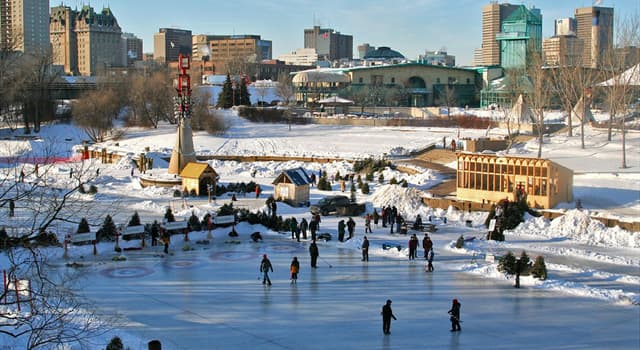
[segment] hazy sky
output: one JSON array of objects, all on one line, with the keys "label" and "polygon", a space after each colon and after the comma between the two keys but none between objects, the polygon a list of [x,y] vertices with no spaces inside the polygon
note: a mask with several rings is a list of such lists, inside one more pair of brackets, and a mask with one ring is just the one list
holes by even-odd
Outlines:
[{"label": "hazy sky", "polygon": [[[133,33],[144,41],[144,52],[153,52],[153,34],[163,27],[190,29],[193,34],[256,34],[273,43],[273,58],[304,46],[304,28],[310,28],[315,24],[353,36],[354,57],[357,57],[357,45],[368,43],[373,46],[389,46],[412,60],[426,50],[435,50],[445,47],[450,54],[455,55],[458,66],[472,64],[473,50],[481,45],[481,9],[489,0],[274,0],[186,0],[178,1],[156,0],[105,0],[101,1],[65,0],[64,4],[73,7],[89,3],[99,12],[103,6],[110,6],[123,31]],[[591,6],[594,2],[583,0],[539,0],[535,1],[511,1],[512,4],[532,5],[543,10],[543,33],[545,37],[553,36],[553,19],[571,17],[577,7]],[[640,12],[640,0],[602,0],[601,6],[614,7],[616,16]],[[56,0],[51,0],[51,6],[57,6]]]}]

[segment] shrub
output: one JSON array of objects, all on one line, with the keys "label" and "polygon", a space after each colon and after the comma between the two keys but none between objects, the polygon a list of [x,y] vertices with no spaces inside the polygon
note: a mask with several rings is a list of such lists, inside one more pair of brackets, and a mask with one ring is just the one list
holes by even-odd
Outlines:
[{"label": "shrub", "polygon": [[511,275],[515,274],[516,270],[516,258],[514,254],[510,251],[508,251],[500,260],[498,266],[498,270],[503,272],[506,274]]},{"label": "shrub", "polygon": [[92,184],[93,185],[90,185],[88,193],[91,194],[96,194],[98,191],[97,186],[96,186]]},{"label": "shrub", "polygon": [[112,338],[108,345],[107,344],[106,350],[124,350],[124,346],[121,339],[120,338],[116,336],[117,337]]},{"label": "shrub", "polygon": [[189,227],[191,231],[200,231],[201,229],[201,224],[199,219],[195,214],[193,211],[192,214],[189,219],[188,222]]},{"label": "shrub", "polygon": [[368,194],[370,193],[370,189],[369,186],[367,182],[364,182],[361,188],[362,195],[363,194]]},{"label": "shrub", "polygon": [[406,179],[402,179],[400,183],[401,187],[406,188],[408,187],[408,181],[407,183]]},{"label": "shrub", "polygon": [[374,176],[373,172],[369,172],[368,174],[367,172],[366,179],[366,180],[371,182],[372,181],[374,180]]},{"label": "shrub", "polygon": [[389,184],[398,184],[398,182],[394,176],[393,179],[392,177],[389,181]]},{"label": "shrub", "polygon": [[378,177],[378,182],[381,184],[385,183],[384,182],[384,176],[381,172]]},{"label": "shrub", "polygon": [[531,268],[530,272],[533,277],[538,278],[542,280],[546,280],[547,276],[547,271],[545,262],[543,257],[541,256],[537,256]]},{"label": "shrub", "polygon": [[167,222],[175,222],[175,218],[172,212],[171,208],[167,208],[165,213],[164,218],[165,218]]},{"label": "shrub", "polygon": [[102,227],[97,231],[96,236],[97,241],[112,241],[114,240],[117,229],[110,215],[107,215],[104,220]]},{"label": "shrub", "polygon": [[80,184],[80,186],[78,188],[78,192],[82,194],[86,194],[86,190],[84,186],[84,184]]},{"label": "shrub", "polygon": [[181,197],[181,192],[182,194],[181,190],[177,189],[176,188],[173,192],[173,197],[177,197],[177,198]]}]

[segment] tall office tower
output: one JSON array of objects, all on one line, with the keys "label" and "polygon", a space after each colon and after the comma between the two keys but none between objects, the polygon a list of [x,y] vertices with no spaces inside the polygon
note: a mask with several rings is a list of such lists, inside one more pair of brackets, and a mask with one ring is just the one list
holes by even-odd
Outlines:
[{"label": "tall office tower", "polygon": [[561,19],[556,19],[554,22],[554,36],[576,35],[576,22],[574,18],[563,18]]},{"label": "tall office tower", "polygon": [[143,40],[130,33],[123,33],[122,37],[125,50],[124,51],[125,57],[124,61],[129,67],[134,65],[134,62],[143,60]]},{"label": "tall office tower", "polygon": [[549,38],[543,40],[543,58],[546,65],[553,66],[575,66],[582,65],[583,44],[581,39],[580,39],[574,35],[556,35],[556,36]]},{"label": "tall office tower", "polygon": [[516,11],[504,20],[502,26],[502,31],[496,35],[496,39],[500,42],[501,61],[500,65],[504,68],[522,68],[526,66],[529,59],[534,52],[541,52],[542,48],[542,15],[539,9],[535,8],[528,9],[523,5],[519,5]]},{"label": "tall office tower", "polygon": [[365,56],[369,53],[373,51],[375,51],[376,48],[373,46],[369,46],[371,45],[367,43],[363,43],[365,44],[362,44],[357,47],[358,53],[358,58],[360,59],[364,59]]},{"label": "tall office tower", "polygon": [[314,48],[318,54],[319,59],[330,60],[330,61],[345,58],[351,60],[353,57],[353,36],[343,34],[328,28],[322,28],[318,26],[314,26],[313,28],[304,30],[304,48]]},{"label": "tall office tower", "polygon": [[63,65],[67,74],[78,74],[88,76],[92,76],[110,67],[120,67],[124,65],[123,57],[122,32],[115,17],[109,8],[104,8],[97,14],[91,6],[84,6],[81,10],[77,11],[65,6],[51,7],[50,24],[50,38],[54,65]]},{"label": "tall office tower", "polygon": [[20,51],[27,53],[49,52],[50,48],[49,35],[49,0],[0,0],[0,43],[2,49]]},{"label": "tall office tower", "polygon": [[272,59],[272,42],[269,40],[264,40],[258,35],[220,35],[214,37],[209,41],[209,45],[211,60],[216,61],[231,61],[235,59],[240,59],[246,62],[259,62],[263,60],[268,60]]},{"label": "tall office tower", "polygon": [[174,62],[178,61],[179,54],[190,55],[192,54],[192,32],[188,30],[169,28],[160,28],[158,33],[154,33],[154,59],[161,63]]},{"label": "tall office tower", "polygon": [[595,68],[601,65],[605,54],[613,49],[614,8],[604,7],[585,7],[576,9],[574,14],[577,25],[577,36],[583,41],[583,66]]},{"label": "tall office tower", "polygon": [[491,66],[501,64],[501,58],[500,45],[495,36],[502,31],[502,22],[508,17],[520,6],[507,3],[499,4],[496,1],[482,7],[482,44],[481,48],[482,52],[482,65]]}]

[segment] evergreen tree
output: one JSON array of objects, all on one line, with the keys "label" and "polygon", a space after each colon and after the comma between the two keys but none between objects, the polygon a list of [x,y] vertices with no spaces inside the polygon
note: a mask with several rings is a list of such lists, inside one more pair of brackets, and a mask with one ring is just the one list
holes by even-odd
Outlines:
[{"label": "evergreen tree", "polygon": [[245,78],[241,79],[240,88],[239,105],[250,106],[251,106],[250,95],[247,86]]},{"label": "evergreen tree", "polygon": [[165,213],[164,218],[165,218],[167,222],[175,222],[175,218],[172,212],[171,208],[167,208],[166,212]]},{"label": "evergreen tree", "polygon": [[201,224],[199,219],[195,214],[193,211],[192,214],[190,217],[188,221],[188,226],[189,224],[190,231],[200,231],[201,229]]},{"label": "evergreen tree", "polygon": [[341,175],[339,171],[336,171],[335,178],[336,181],[340,181],[342,179]]},{"label": "evergreen tree", "polygon": [[408,187],[408,183],[406,179],[402,179],[400,183],[401,187],[406,188]]},{"label": "evergreen tree", "polygon": [[511,275],[515,274],[516,270],[516,258],[514,254],[510,251],[508,251],[500,260],[498,266],[498,270],[503,272],[506,274]]},{"label": "evergreen tree", "polygon": [[372,181],[374,180],[374,176],[373,172],[368,172],[370,173],[367,173],[366,177],[366,181]]},{"label": "evergreen tree", "polygon": [[116,226],[112,219],[111,215],[107,215],[104,221],[102,227],[98,231],[96,237],[97,241],[113,241],[117,230]]},{"label": "evergreen tree", "polygon": [[392,177],[389,181],[389,184],[394,184],[392,185],[398,184],[398,182],[394,176],[393,179]]},{"label": "evergreen tree", "polygon": [[525,270],[520,272],[524,272],[527,270],[530,263],[530,259],[526,252],[526,251],[523,250],[521,253],[520,260],[522,265],[524,269]]},{"label": "evergreen tree", "polygon": [[352,181],[351,183],[350,188],[350,198],[351,202],[356,202],[356,192],[355,185]]},{"label": "evergreen tree", "polygon": [[82,218],[79,224],[77,231],[77,233],[86,233],[90,232],[90,228],[86,218]]},{"label": "evergreen tree", "polygon": [[136,211],[134,211],[134,213],[131,218],[128,224],[128,226],[137,226],[141,225],[141,223],[138,212]]},{"label": "evergreen tree", "polygon": [[317,187],[320,190],[327,191],[331,191],[332,189],[331,185],[327,179],[325,175],[324,175],[319,179]]},{"label": "evergreen tree", "polygon": [[366,182],[364,182],[361,187],[361,192],[364,194],[368,194],[370,193],[370,189],[368,183]]},{"label": "evergreen tree", "polygon": [[456,240],[455,247],[459,249],[461,249],[464,245],[464,239],[463,235],[460,235],[458,239]]},{"label": "evergreen tree", "polygon": [[113,337],[109,343],[106,348],[106,350],[124,350],[124,346],[122,341],[119,337],[115,336],[116,337]]},{"label": "evergreen tree", "polygon": [[216,107],[221,108],[229,108],[234,105],[233,96],[233,91],[231,79],[229,72],[227,76],[221,91],[218,96],[218,100],[216,106]]},{"label": "evergreen tree", "polygon": [[546,280],[547,276],[547,271],[545,262],[543,257],[541,256],[537,256],[532,267],[530,272],[533,277],[538,278],[542,280]]},{"label": "evergreen tree", "polygon": [[381,184],[385,183],[384,182],[384,177],[383,173],[380,173],[378,177],[378,182]]}]

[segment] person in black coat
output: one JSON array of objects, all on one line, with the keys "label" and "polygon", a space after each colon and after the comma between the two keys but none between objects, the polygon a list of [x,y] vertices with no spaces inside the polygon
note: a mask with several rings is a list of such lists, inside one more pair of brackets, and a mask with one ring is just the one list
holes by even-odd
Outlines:
[{"label": "person in black coat", "polygon": [[392,301],[391,300],[387,300],[385,305],[382,307],[382,311],[381,313],[383,320],[383,333],[387,335],[390,334],[390,330],[391,318],[395,320],[397,320],[392,311],[391,306]]},{"label": "person in black coat", "polygon": [[368,252],[369,246],[369,242],[366,236],[364,236],[364,239],[362,245],[362,261],[368,261],[369,259]]},{"label": "person in black coat", "polygon": [[313,268],[317,268],[317,261],[319,254],[318,248],[316,243],[315,240],[313,240],[309,247],[309,251],[311,259],[311,267]]},{"label": "person in black coat", "polygon": [[450,320],[452,325],[451,328],[451,332],[460,331],[461,331],[460,322],[460,311],[461,305],[458,301],[457,299],[453,299],[451,309],[447,312],[451,315]]},{"label": "person in black coat", "polygon": [[262,284],[268,284],[269,286],[272,284],[269,277],[268,273],[269,271],[273,272],[273,268],[271,263],[266,254],[264,254],[262,260],[260,264],[260,270],[263,274],[263,279]]}]

